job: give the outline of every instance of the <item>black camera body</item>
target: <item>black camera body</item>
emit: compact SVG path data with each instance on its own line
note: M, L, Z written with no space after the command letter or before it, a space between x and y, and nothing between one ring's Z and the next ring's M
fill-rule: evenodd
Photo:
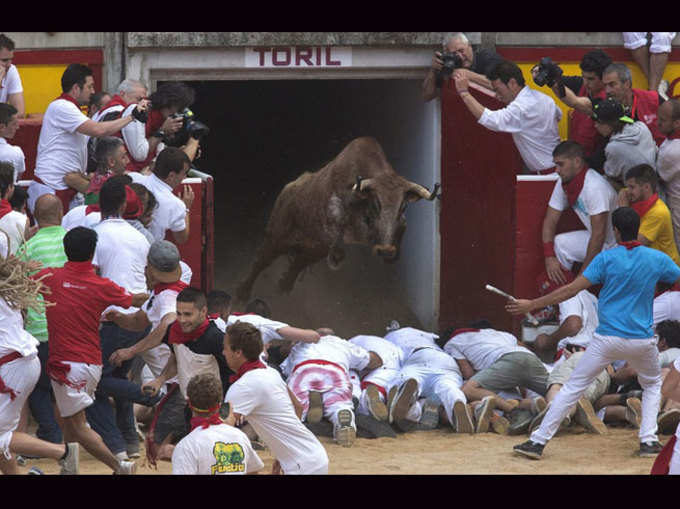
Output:
M189 136L199 139L209 133L209 129L208 126L199 121L194 119L194 113L188 108L186 108L180 112L171 115L171 118L182 118L183 122L182 126L182 130Z
M560 95L563 98L565 94L564 90L564 86L561 79L563 75L562 69L555 63L554 63L550 57L543 57L537 65L537 72L533 79L537 86L544 86L546 85L552 88L556 83L559 85Z
M462 67L462 59L457 53L451 52L445 52L441 54L441 59L443 63L439 73L440 77L446 77L451 75L454 70Z

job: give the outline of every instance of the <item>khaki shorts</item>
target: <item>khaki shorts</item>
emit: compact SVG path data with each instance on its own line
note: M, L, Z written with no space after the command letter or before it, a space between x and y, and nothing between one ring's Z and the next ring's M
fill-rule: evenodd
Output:
M517 387L527 388L541 395L545 395L547 388L548 373L540 359L532 352L509 352L503 355L490 366L474 375L470 380L474 380L483 388L493 392L509 391Z
M578 362L585 352L581 351L573 354L567 359L553 369L548 378L548 388L554 384L558 384L562 385L566 384ZM610 377L606 370L603 370L587 388L583 395L588 400L593 403L608 391L611 381Z

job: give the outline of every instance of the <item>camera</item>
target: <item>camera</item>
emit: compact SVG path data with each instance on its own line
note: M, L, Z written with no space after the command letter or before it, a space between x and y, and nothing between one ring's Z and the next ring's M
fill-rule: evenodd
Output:
M537 65L537 71L533 81L539 86L543 86L547 85L552 88L557 83L560 88L560 96L564 97L565 94L563 85L561 80L563 73L562 69L558 65L554 63L550 57L543 57Z
M439 75L442 77L450 76L455 69L462 67L462 60L460 56L456 53L450 52L444 52L440 57L443 63Z
M199 140L204 136L208 134L210 130L206 124L194 119L194 113L188 108L186 108L180 112L170 115L170 118L182 118L182 128L168 139L164 140L167 145L172 146L179 146L183 145L188 141L189 137L192 137Z

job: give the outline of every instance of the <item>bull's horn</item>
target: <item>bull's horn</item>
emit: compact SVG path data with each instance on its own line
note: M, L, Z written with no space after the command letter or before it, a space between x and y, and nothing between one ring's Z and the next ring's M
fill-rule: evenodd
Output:
M361 191L359 192L365 191L369 189L373 180L374 179L362 179L362 177L358 176L357 177L357 181L355 185L353 186L352 190L355 191Z
M428 189L418 184L412 182L408 189L408 191L413 193L420 198L428 200L433 200L432 193ZM435 186L435 191L437 189Z

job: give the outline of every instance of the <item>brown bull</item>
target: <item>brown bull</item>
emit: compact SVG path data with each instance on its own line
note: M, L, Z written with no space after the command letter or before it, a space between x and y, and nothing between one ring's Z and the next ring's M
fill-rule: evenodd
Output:
M285 186L277 198L267 225L264 241L258 252L249 274L237 288L237 297L244 302L249 296L253 285L259 274L281 255L289 255L290 265L278 284L282 292L289 292L303 269L326 257L330 268L337 269L344 258L343 243L355 243L373 245L373 254L380 256L386 261L394 261L398 258L401 240L406 227L404 213L408 203L423 199L434 200L436 188L433 192L398 175L388 162L382 148L374 138L362 137L351 141L338 156L319 171L313 173L307 172Z

